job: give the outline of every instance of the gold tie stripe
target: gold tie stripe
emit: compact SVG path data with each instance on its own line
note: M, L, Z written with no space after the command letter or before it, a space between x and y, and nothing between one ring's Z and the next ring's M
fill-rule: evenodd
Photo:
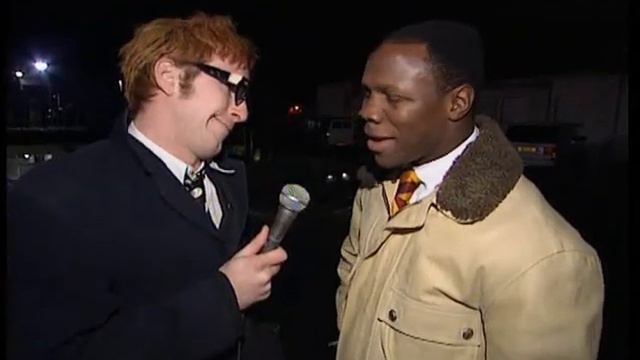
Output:
M398 186L394 200L391 207L391 216L393 216L409 203L413 193L417 188L420 185L421 181L413 169L410 169L403 172L400 177L400 181Z

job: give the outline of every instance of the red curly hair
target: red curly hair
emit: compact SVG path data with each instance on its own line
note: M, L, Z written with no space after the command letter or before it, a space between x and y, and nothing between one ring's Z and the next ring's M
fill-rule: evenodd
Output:
M209 61L211 57L215 55L251 71L257 60L257 50L252 42L239 34L231 17L219 15L209 15L199 12L187 19L175 18L159 18L138 27L132 39L120 49L120 68L124 78L124 93L129 105L129 109L132 114L136 114L142 107L155 93L159 87L154 76L154 65L161 57L166 56L170 58L180 65L189 62L200 62ZM180 82L181 89L186 91L190 89L194 77L198 73L198 69L188 69Z

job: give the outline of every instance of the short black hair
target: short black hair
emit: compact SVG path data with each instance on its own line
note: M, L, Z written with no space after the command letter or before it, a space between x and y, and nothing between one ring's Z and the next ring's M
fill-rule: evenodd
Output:
M433 66L435 76L440 90L444 92L461 85L467 83L477 90L484 84L484 60L482 39L478 31L472 26L458 22L446 20L431 20L425 22L409 25L395 31L384 39L382 43L424 43L430 55L429 63Z

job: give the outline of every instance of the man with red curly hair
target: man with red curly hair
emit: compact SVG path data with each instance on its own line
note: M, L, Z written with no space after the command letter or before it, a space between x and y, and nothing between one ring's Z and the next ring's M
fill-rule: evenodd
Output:
M199 13L187 19L159 18L138 28L133 37L120 51L129 114L117 122L110 138L100 141L57 161L47 162L24 176L8 194L8 302L9 356L15 359L262 359L282 357L274 331L245 319L242 312L270 295L271 280L288 256L282 248L260 254L268 233L266 226L247 244L242 241L248 210L245 170L241 162L221 157L222 143L235 126L248 118L247 97L250 73L258 56L251 41L240 35L230 18Z

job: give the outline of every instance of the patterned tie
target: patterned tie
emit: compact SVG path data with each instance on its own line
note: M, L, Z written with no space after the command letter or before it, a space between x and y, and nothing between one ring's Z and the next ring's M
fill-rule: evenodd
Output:
M391 216L393 216L399 212L402 208L406 206L411 198L413 193L417 188L420 185L421 181L413 169L410 169L403 172L400 177L400 180L395 197L391 207Z
M186 189L190 194L200 205L205 210L205 202L204 173L204 168L197 172L191 172L188 168L186 171L184 177L184 185Z

